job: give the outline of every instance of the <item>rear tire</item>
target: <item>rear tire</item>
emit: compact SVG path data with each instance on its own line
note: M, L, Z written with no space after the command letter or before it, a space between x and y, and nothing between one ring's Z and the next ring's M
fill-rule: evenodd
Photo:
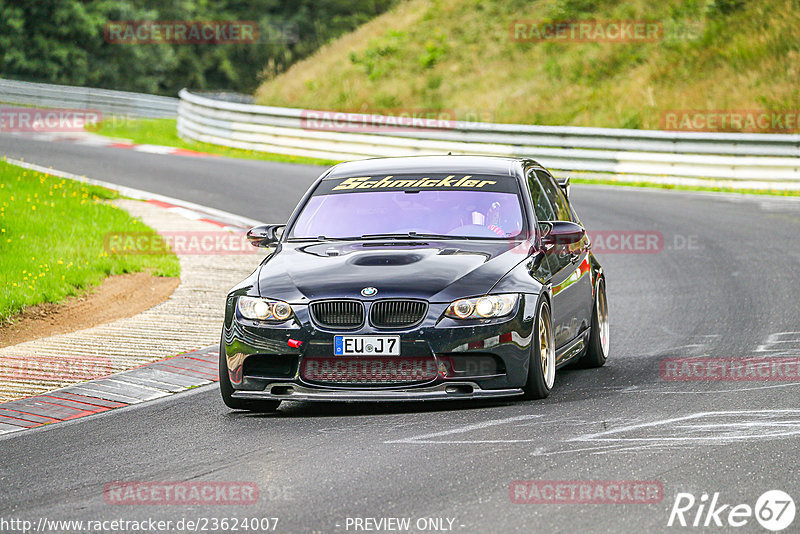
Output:
M589 341L586 354L578 360L577 367L584 368L596 368L601 367L607 362L609 347L609 326L608 309L605 284L604 278L600 278L598 282L593 309L591 329Z
M527 383L523 389L527 399L543 399L549 396L555 380L555 349L552 330L552 321L549 303L544 299L540 299L534 321L534 327Z
M263 400L241 399L233 398L231 394L235 391L230 381L225 353L224 341L221 339L219 354L219 380L221 396L225 405L232 409L239 410L247 410L257 412L275 412L281 403L281 400Z

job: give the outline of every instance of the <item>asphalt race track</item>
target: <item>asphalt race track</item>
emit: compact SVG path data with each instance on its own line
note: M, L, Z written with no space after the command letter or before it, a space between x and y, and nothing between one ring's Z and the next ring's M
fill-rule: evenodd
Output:
M276 415L254 415L226 410L215 386L78 420L17 433L0 439L0 516L30 519L193 519L213 517L278 517L277 532L356 532L352 518L426 518L452 519L453 532L665 532L677 493L719 495L719 503L754 505L761 494L774 488L800 498L800 384L799 380L669 381L659 375L662 359L704 356L727 358L800 356L800 201L635 189L573 186L572 200L585 225L591 230L661 232L661 247L644 253L598 252L607 275L611 320L611 356L606 367L596 370L561 370L553 393L547 401L376 405L285 403ZM190 158L0 136L0 155L191 201L268 222L282 222L321 168L219 158ZM191 481L253 481L261 490L258 504L238 506L133 506L105 504L103 487L114 481ZM616 481L658 481L663 487L663 501L653 504L512 504L508 488L517 480ZM716 531L765 532L752 516L743 528L717 527ZM694 521L697 505L685 517Z

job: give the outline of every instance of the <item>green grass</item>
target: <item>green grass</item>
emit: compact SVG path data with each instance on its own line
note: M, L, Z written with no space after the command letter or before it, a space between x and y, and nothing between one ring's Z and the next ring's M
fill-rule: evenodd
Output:
M0 299L0 320L6 321L25 307L47 302L57 303L68 296L81 294L110 275L149 270L153 275L175 277L180 275L180 266L176 255L110 255L105 248L105 236L111 232L136 232L155 233L152 229L108 201L118 197L116 193L107 189L28 170L0 161L0 285L3 289Z
M89 131L105 136L130 140L136 144L149 144L174 147L213 154L226 157L328 166L335 165L337 161L270 153L226 147L205 143L189 141L180 138L177 134L176 119L146 119L112 118L102 122L98 128L93 128Z

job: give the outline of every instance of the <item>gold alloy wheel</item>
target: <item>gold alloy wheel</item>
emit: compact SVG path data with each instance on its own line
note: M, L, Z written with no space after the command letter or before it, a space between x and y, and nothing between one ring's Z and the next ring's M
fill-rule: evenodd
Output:
M550 325L549 308L543 307L539 315L538 327L539 337L540 357L543 379L547 388L551 389L553 385L555 377L555 352L552 343L552 335Z
M608 356L610 342L609 337L610 331L605 286L603 282L597 296L596 318L599 329L599 338L604 359Z

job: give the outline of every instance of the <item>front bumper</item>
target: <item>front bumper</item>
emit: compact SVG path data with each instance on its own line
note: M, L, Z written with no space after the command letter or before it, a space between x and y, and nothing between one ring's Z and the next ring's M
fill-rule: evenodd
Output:
M376 328L367 324L356 330L345 331L326 329L314 324L307 305L293 305L294 317L285 323L272 325L244 319L235 313L235 296L229 297L221 348L226 360L234 398L255 399L342 401L406 401L506 397L520 395L527 380L536 296L522 295L514 313L506 318L463 322L443 317L447 304L430 303L425 319L418 325L406 330ZM361 383L322 383L308 379L308 375L303 373L303 361L318 358L333 359L333 336L342 335L396 335L400 337L401 358L429 358L440 371L416 383L365 384ZM298 348L289 347L289 339L303 342ZM463 364L469 362L493 362L491 366Z

